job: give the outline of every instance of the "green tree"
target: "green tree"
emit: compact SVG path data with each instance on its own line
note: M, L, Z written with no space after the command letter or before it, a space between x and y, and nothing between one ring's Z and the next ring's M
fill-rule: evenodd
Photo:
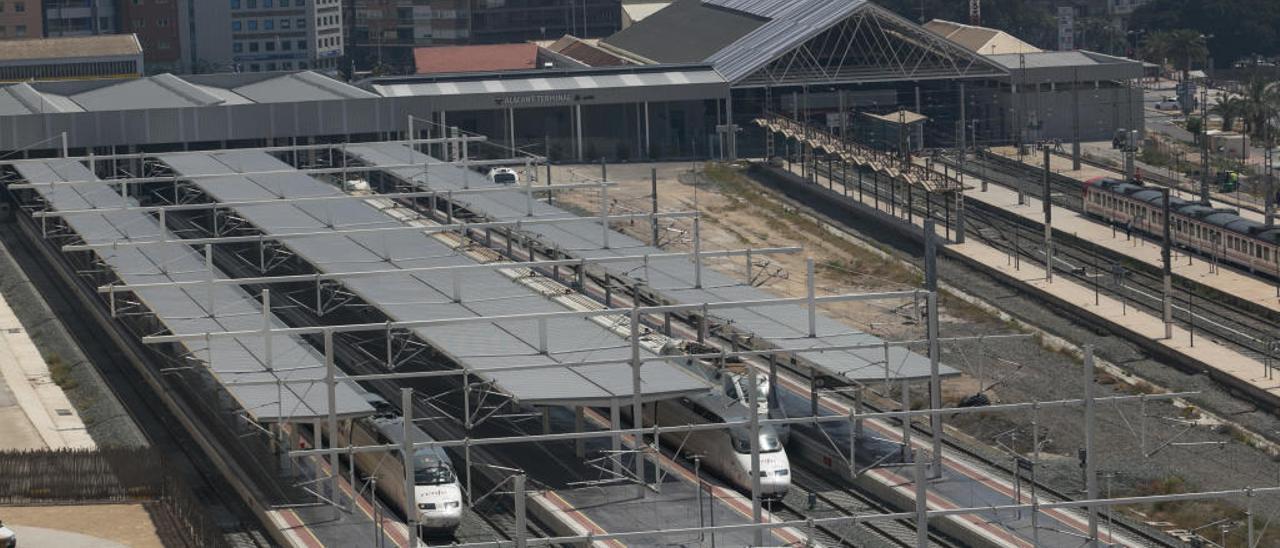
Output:
M1192 71L1192 66L1208 58L1208 45L1199 31L1188 28L1180 28L1175 31L1165 31L1160 33L1166 36L1161 38L1165 43L1167 57L1174 68L1183 71L1183 82L1187 82Z
M1268 143L1274 142L1275 137L1274 124L1277 113L1280 113L1280 87L1275 83L1259 77L1255 77L1247 81L1243 89L1242 108L1241 115L1246 122L1245 132Z
M1130 28L1151 33L1158 31L1178 29L1191 29L1212 37L1207 40L1217 67L1224 67L1253 53L1267 56L1280 54L1280 3L1275 0L1150 0L1136 10L1130 20Z
M1210 109L1210 113L1223 117L1223 131L1232 131L1237 120L1247 115L1247 108L1244 100L1239 97L1222 95L1218 97L1215 103Z

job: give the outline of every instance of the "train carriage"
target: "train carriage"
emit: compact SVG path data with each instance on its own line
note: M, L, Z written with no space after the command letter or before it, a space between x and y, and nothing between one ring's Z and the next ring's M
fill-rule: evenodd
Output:
M1212 207L1170 196L1171 223L1170 230L1173 245L1194 251L1201 255L1237 265L1255 273L1280 276L1280 229L1240 217L1236 210ZM1083 186L1083 205L1085 213L1132 230L1160 237L1164 229L1162 192L1138 184L1100 177L1087 181Z

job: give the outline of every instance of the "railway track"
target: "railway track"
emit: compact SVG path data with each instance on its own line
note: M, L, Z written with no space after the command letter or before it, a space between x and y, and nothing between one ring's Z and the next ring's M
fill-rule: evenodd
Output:
M948 452L957 453L972 461L1011 477L1013 472L1009 465L989 458L957 442L949 436L944 436L943 443ZM1182 545L1160 535L1121 520L1116 520L1114 524L1117 530L1145 542L1147 546L1174 547ZM1019 230L1018 234L1028 243L1035 241L1033 236L1043 239L1042 229L1033 223L1017 223L1007 218L1006 224L1012 223ZM913 214L922 216L932 214L936 219L939 209L937 204L928 205L918 193L911 202ZM1037 483L1039 493L1046 499L1069 500L1074 498L1043 483ZM974 201L965 202L968 208L966 221L969 225L969 234L980 233L984 226L974 227L975 215ZM1008 213L983 211L977 214L979 224L985 220L991 224L1000 223L1000 213L1011 217ZM855 402L853 396L836 390L828 395L850 406ZM785 361L778 366L802 378L805 374L802 368L793 367ZM919 436L930 436L927 426L914 422L912 428ZM819 173L837 182L843 182L839 173L828 173L820 166ZM1028 244L1028 249L1018 248L1022 257L1034 260L1035 256ZM864 407L872 412L888 410L873 403L863 402ZM864 177L861 183L864 192L870 193L873 180ZM1196 312L1197 329L1199 330L1202 311L1197 307ZM853 188L860 184L850 176L849 187ZM898 196L898 206L905 206L904 196ZM1061 238L1055 238L1055 249L1060 249ZM1200 299L1196 299L1196 306L1200 307ZM1060 265L1055 272L1062 270ZM1043 264L1043 255L1039 260ZM1083 254L1091 255L1091 251Z
M1214 288L1174 276L1174 320L1183 327L1211 337L1258 361L1280 360L1273 351L1273 343L1280 340L1280 314L1238 300ZM1162 315L1163 274L1158 267L1131 258L1118 251L1061 233L1055 233L1055 274L1068 276L1088 287L1095 287L1100 295L1107 295L1158 316ZM968 200L967 221L982 241L1013 256L1043 264L1043 225L975 200ZM998 184L1014 188L1017 181L1037 174L1032 169L1020 170L1014 166L982 159L977 170L970 163L965 172L980 176L985 174ZM1051 198L1054 204L1078 212L1082 211L1079 185L1066 182L1059 178L1051 179ZM1039 197L1043 194L1043 184L1023 185L1028 194ZM1158 241L1135 232L1139 245L1161 245ZM1193 253L1185 248L1180 248L1183 254Z
M797 466L793 464L793 480L805 484L805 489L791 489L783 500L768 506L771 511L784 519L801 519L891 513L895 510L847 486L839 485L822 478L822 474L805 465ZM917 529L911 520L881 520L831 525L815 525L807 532L814 541L826 546L877 547L894 547L911 548L916 546ZM927 545L934 548L948 548L962 546L931 532ZM813 504L810 508L811 496Z
M445 546L458 543L504 541L513 540L516 520L509 507L495 498L485 500L464 513L462 524L452 537L422 538L424 544ZM380 357L368 355L356 346L339 337L334 339L335 357L346 375L366 375L387 373L372 364L380 362ZM503 461L483 447L471 450L471 461L477 472L472 475L474 493L487 493L506 478L495 472L495 466L511 467L511 463ZM440 393L441 387L433 385L428 379L410 379L401 383L391 380L361 381L366 387L383 398L402 413L400 387L412 386L418 394ZM233 251L216 251L215 266L230 277L243 277L259 275L254 268ZM290 325L311 327L323 324L304 304L293 306L273 306L271 311ZM460 439L468 436L463 427L452 420L425 420L417 423L420 428L436 439ZM175 215L168 217L170 227L177 227L176 234L189 235L201 230L189 217ZM413 410L416 418L439 417L442 412L417 399ZM527 523L527 532L532 536L551 536L546 529L530 519ZM512 425L496 435L515 436L532 433ZM308 341L323 352L323 340L310 336ZM245 286L250 295L260 295L262 287ZM460 462L455 451L454 460Z
M178 473L220 528L227 547L264 547L273 545L257 518L210 459L227 457L206 455L193 436L163 403L153 395L153 390L109 337L102 336L102 328L91 314L82 313L87 301L75 294L76 289L58 281L61 276L36 247L29 234L22 234L15 223L0 228L0 239L43 298L99 372L106 385L147 439L164 457L165 467Z

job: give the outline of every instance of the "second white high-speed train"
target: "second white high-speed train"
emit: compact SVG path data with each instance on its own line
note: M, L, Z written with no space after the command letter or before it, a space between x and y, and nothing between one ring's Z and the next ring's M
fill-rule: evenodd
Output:
M440 447L416 449L412 456L414 482L413 497L419 529L432 534L451 534L460 524L462 516L462 492L447 455ZM339 444L358 446L394 444L399 445L404 439L404 420L385 400L366 391L365 396L379 414L350 420L340 427ZM354 453L357 469L366 477L377 477L376 491L398 511L403 511L405 499L405 470L399 451ZM415 442L433 441L430 436L415 426L409 425L410 438Z
M680 448L681 456L698 455L702 466L745 493L750 493L752 488L751 445L750 428L743 426L734 426L721 429L684 432L663 433L661 442L673 448ZM656 423L661 426L710 423L742 422L749 419L750 409L717 390L710 390L704 394L644 405L644 425L651 428ZM761 496L767 499L780 499L785 495L790 485L791 475L790 464L779 434L771 425L761 425L758 430L759 454L759 472Z

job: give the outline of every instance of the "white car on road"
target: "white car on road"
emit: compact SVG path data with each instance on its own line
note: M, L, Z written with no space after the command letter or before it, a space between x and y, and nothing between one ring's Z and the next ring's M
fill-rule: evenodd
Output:
M1165 97L1156 102L1154 108L1157 110L1178 110L1181 108L1181 104L1175 98Z
M3 522L0 522L0 548L16 548L17 544L17 536L15 532L3 525Z

